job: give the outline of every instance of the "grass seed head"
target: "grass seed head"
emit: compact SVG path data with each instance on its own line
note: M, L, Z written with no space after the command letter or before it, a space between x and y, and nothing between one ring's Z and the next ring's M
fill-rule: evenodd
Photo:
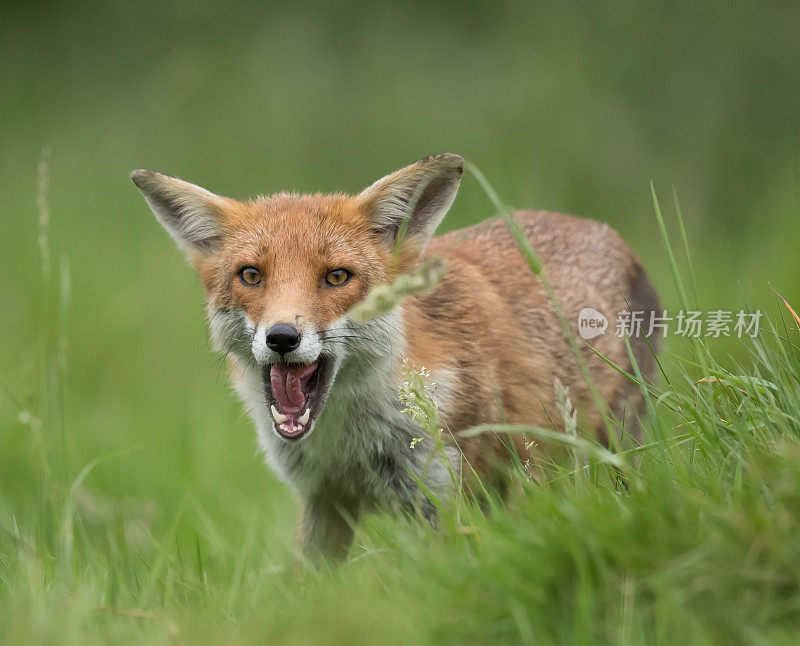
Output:
M351 310L351 317L357 323L365 323L391 311L400 301L404 296L414 293L426 294L431 292L436 287L446 271L446 261L441 258L430 258L408 272L397 276L393 283L378 285L371 290L365 299Z

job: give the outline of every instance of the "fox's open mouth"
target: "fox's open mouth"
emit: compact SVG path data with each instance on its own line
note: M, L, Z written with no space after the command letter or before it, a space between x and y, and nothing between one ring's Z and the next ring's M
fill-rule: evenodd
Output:
M321 407L321 396L326 375L326 362L322 356L310 364L284 363L276 363L263 367L262 378L276 432L286 439L297 439L308 433Z

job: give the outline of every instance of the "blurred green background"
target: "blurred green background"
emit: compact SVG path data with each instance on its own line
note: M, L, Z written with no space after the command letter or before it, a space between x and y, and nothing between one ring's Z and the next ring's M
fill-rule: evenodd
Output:
M83 503L102 516L112 500L142 517L144 525L163 526L186 499L197 500L220 522L244 523L240 501L248 498L274 531L264 543L291 544L293 502L256 455L254 433L226 384L226 370L208 350L202 290L128 178L130 169L152 167L238 198L281 190L357 191L375 178L430 153L457 151L481 168L506 202L519 207L559 210L596 218L617 228L647 266L668 307L676 304L652 209L651 178L671 215L671 185L680 196L705 309L739 309L745 292L757 305L772 306L768 280L791 302L800 303L799 209L800 4L763 2L417 2L393 3L334 1L314 4L254 2L3 2L0 13L0 377L11 397L0 396L0 520L33 524L38 440L11 400L46 420L40 443L56 478L67 482L93 457L128 446L137 450L98 467L89 480L95 499ZM51 278L43 284L38 238L37 170L43 147L50 148L49 183ZM494 209L469 175L443 228L450 229L481 221ZM63 308L58 305L67 267L70 289Z

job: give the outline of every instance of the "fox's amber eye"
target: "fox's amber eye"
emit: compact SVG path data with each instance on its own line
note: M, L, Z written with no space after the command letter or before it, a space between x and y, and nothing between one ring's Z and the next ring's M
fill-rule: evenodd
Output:
M259 284L262 279L261 275L259 271L252 267L244 267L239 273L241 279L244 284L251 286L255 286Z
M326 284L333 286L340 286L346 284L349 280L351 276L350 272L345 269L337 269L329 272L326 276Z

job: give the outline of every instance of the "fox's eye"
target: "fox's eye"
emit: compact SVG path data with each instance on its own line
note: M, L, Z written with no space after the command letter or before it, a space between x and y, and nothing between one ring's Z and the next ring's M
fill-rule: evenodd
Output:
M345 269L336 269L329 272L326 276L326 284L333 286L340 286L346 284L349 280L351 276L350 272Z
M262 278L260 272L256 269L252 267L245 267L239 271L240 278L244 284L251 286L256 286L261 282Z

